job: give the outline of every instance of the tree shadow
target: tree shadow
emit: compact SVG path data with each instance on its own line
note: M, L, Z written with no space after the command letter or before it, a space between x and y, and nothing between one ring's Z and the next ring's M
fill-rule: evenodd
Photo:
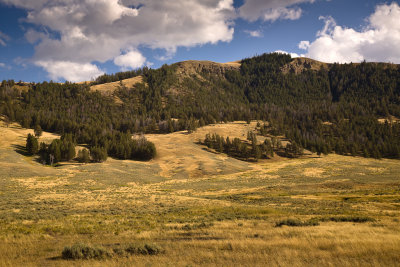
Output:
M63 260L62 256L56 256L52 257L46 258L46 260L54 261Z
M15 152L24 156L33 156L31 155L30 155L26 149L26 147L25 146L17 145L16 146L15 144L11 146L13 147Z

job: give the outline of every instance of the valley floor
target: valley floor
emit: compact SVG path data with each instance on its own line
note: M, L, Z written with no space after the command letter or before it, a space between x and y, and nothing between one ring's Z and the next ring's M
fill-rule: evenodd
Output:
M149 162L120 161L112 159L100 164L65 163L57 167L43 166L32 157L25 157L22 152L28 130L14 124L7 127L0 125L0 266L288 266L397 266L400 260L400 160L379 160L333 155L289 160L277 158L252 164L207 151L196 142L206 134L215 132L225 136L243 137L252 126L240 122L204 127L191 134L180 132L167 135L148 135L149 140L153 141L158 149L158 157ZM64 247L82 243L103 248L111 253L111 257L100 260L63 260L60 255ZM117 254L115 249L130 244L156 244L164 251L156 255ZM45 133L42 139L49 140L57 136Z

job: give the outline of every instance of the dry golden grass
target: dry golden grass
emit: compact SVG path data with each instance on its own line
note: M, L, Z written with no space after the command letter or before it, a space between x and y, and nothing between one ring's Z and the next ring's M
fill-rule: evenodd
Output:
M400 121L400 119L395 117L396 116L390 116L387 118L382 118L378 119L378 122L382 124L389 123L389 124L394 123L399 123Z
M91 90L93 91L97 91L103 94L103 95L107 95L109 96L113 94L113 92L122 86L124 86L128 88L132 88L135 84L143 82L143 78L142 76L138 76L136 77L127 79L120 81L103 84L102 84L91 86Z
M291 62L284 66L282 69L283 72L286 73L292 72L297 74L302 72L304 70L315 70L317 71L323 68L328 68L329 64L325 63L315 60L307 58L301 57L297 57L299 58L294 58Z
M67 163L55 168L41 165L35 159L19 153L15 145L24 146L27 132L33 132L13 124L8 128L0 126L0 266L339 266L396 266L400 261L400 176L400 162L393 160L379 160L333 155L312 158L263 160L256 164L243 162L206 151L195 142L209 132L246 139L248 130L254 129L255 123L236 122L227 124L207 126L189 134L183 132L166 135L149 135L148 138L156 143L159 154L152 162L121 161L110 159L100 164ZM153 255L114 256L104 260L84 260L68 261L61 258L62 249L75 243L84 243L103 247L108 250L132 243L154 243L165 249L164 253ZM275 227L276 223L289 217L303 221L318 220L320 225L301 227ZM43 138L50 139L56 135L44 133ZM360 223L361 218L367 218L366 222Z
M194 133L189 134L185 131L172 133L165 135L149 135L145 136L151 141L154 142L157 148L157 158L151 162L158 164L162 168L161 176L168 177L180 176L184 178L202 177L206 175L229 173L247 170L251 168L249 164L245 162L230 158L223 154L213 154L209 152L202 147L195 143L204 140L206 134L210 133L213 134L215 133L225 137L235 137L246 140L248 131L255 128L257 122L253 122L249 125L244 122L237 122L233 123L212 125L197 129Z
M12 87L22 92L25 92L29 90L30 89L30 85L27 83L23 84L16 84Z
M229 66L234 66L232 67L240 68L241 64L241 63L240 59L239 61L228 62L224 63L219 63L221 64Z

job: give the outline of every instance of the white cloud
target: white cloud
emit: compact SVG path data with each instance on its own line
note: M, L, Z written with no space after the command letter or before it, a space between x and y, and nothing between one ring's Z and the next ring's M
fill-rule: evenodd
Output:
M342 63L349 62L359 62L364 60L378 62L387 62L400 63L400 51L399 47L400 41L400 6L395 1L391 4L384 4L376 6L375 11L367 20L367 26L360 31L351 28L347 28L337 25L333 18L329 17L320 17L325 20L325 25L323 29L317 33L317 38L314 42L304 41L300 42L299 48L307 50L306 56L325 62L338 62Z
M131 51L127 53L119 56L114 59L114 64L121 67L123 70L132 69L136 69L144 65L146 61L146 59L142 54L137 51Z
M5 63L1 62L0 63L0 68L7 69L7 70L11 70L13 68Z
M261 31L257 30L253 31L247 30L245 30L245 34L246 32L249 36L254 37L262 37L263 35Z
M63 78L74 81L78 77L88 81L93 73L100 72L93 62L103 63L112 59L124 67L136 66L130 53L123 55L121 51L138 51L138 47L145 47L153 49L164 49L167 57L173 55L178 47L191 47L208 43L228 42L232 40L234 31L233 26L233 21L236 15L233 6L233 0L180 0L170 1L148 0L18 0L0 0L0 2L26 9L28 13L26 22L40 26L41 31L31 29L27 31L26 38L35 45L35 55L32 60L47 70L51 77ZM77 76L66 67L59 67L66 64L73 66L91 66L90 71L86 71L86 77L82 73ZM130 60L130 66L125 66L123 60ZM57 63L51 65L45 62Z
M246 0L244 4L239 9L239 16L249 21L253 22L260 19L264 21L275 21L279 19L284 19L295 20L300 18L302 14L302 9L293 5L304 3L312 3L316 0Z
M298 46L300 49L307 50L310 46L310 42L308 41L301 41Z
M57 80L64 79L68 81L75 82L86 81L91 80L105 73L98 69L96 65L88 63L78 63L67 61L36 61L35 64L46 69L49 73L49 77L53 80Z
M2 46L6 46L6 42L10 40L10 37L7 35L0 31L0 45Z
M292 58L303 57L304 55L302 54L300 55L296 53L292 53L281 50L276 50L278 51L274 51L275 53L286 54L290 55Z

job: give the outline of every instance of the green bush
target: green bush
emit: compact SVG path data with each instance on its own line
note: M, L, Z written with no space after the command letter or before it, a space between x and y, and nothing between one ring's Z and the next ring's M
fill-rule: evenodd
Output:
M63 249L62 254L62 258L65 259L77 260L82 259L103 259L111 257L111 253L106 250L106 249L99 247L93 247L89 245L85 244L75 244L70 247L68 246Z
M155 255L163 252L163 249L158 246L159 245L153 244L146 244L142 245L134 244L129 244L125 249L126 252L133 255L135 254L138 255Z
M281 227L285 225L288 226L296 227L307 226L318 226L319 224L318 220L313 219L306 221L303 222L303 221L297 219L293 219L289 218L290 219L285 219L278 222L276 222L275 227Z
M360 223L371 222L375 221L373 218L365 216L362 216L350 215L348 216L340 216L324 218L323 220L327 221L340 222L351 222Z

